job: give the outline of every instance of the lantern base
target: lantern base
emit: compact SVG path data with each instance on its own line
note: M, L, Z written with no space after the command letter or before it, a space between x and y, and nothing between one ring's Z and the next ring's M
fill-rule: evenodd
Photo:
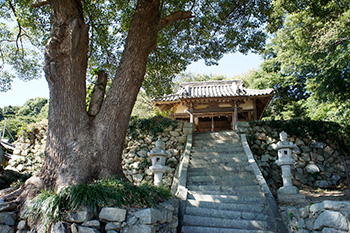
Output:
M284 186L279 189L278 188L277 194L278 200L281 202L298 202L296 203L304 202L305 200L305 195L301 194L300 193L297 187L293 186Z

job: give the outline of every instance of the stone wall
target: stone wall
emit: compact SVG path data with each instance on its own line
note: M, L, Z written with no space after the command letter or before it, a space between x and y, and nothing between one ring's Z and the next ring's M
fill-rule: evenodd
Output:
M288 226L290 232L295 232L306 233L310 232L335 233L342 233L349 232L350 226L350 202L336 201L323 201L323 202L303 207L280 207L283 216Z
M13 152L12 158L6 168L18 172L23 173L34 174L40 170L42 162L43 161L47 135L47 127L48 121L45 119L40 122L29 125L22 133L18 139L15 144L15 149Z
M27 177L32 175L39 171L44 157L44 152L46 143L47 119L40 122L30 125L17 140L16 144L16 148L10 161L5 170L23 174L27 174ZM132 139L129 135L126 137L125 146L123 153L123 166L124 172L129 180L136 184L140 184L144 182L153 183L153 175L148 168L151 166L151 161L147 154L152 149L155 147L155 143L158 138L150 135L140 135L136 139ZM191 130L191 124L178 121L174 124L164 129L163 133L158 133L158 136L165 142L166 152L170 155L165 164L171 168L164 174L163 181L163 185L168 188L170 188L179 159L184 149L184 146L187 136ZM14 173L9 173L10 175Z
M61 222L56 222L49 228L49 232L54 233L101 233L105 232L110 233L153 233L157 232L164 233L175 233L178 223L178 212L179 200L173 199L160 203L156 207L143 209L137 208L122 208L108 207L102 208L97 217L93 213L86 208L83 208L79 211L71 213L67 213L63 218ZM45 232L45 227L39 223L36 228L29 219L16 221L16 217L15 206L3 203L4 204L0 204L0 232L3 233L41 233Z
M335 189L345 184L346 180L345 170L343 162L343 154L342 156L339 149L331 140L319 141L312 140L308 137L297 137L294 135L288 135L288 139L296 145L291 155L296 161L292 168L293 182L300 188L304 186L310 187L315 189L319 188L326 189ZM274 163L278 159L277 152L273 148L274 144L279 141L279 132L267 125L261 126L252 126L248 123L239 122L239 132L247 134L248 141L253 154L274 196L278 188L282 186L281 169Z
M137 137L137 140L132 140L130 136L126 138L126 146L123 153L123 166L124 172L129 180L137 184L144 182L153 183L153 175L149 169L151 165L151 158L147 155L149 151L155 147L155 142L159 139L151 135ZM169 158L166 161L166 165L171 168L164 174L162 182L165 187L170 188L172 183L176 168L179 162L180 157L184 150L186 139L192 128L190 123L178 121L176 125L165 128L163 132L158 134L159 138L165 142L165 151L169 154Z

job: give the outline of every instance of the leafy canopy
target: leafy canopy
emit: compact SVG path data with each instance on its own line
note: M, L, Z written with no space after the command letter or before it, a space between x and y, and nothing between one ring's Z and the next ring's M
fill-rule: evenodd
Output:
M270 11L270 1L234 0L208 1L179 0L175 1L161 1L160 12L160 17L165 17L177 11L192 11L193 19L178 21L166 27L158 33L157 46L150 54L144 88L149 95L160 95L171 92L170 85L176 74L184 70L192 62L203 58L208 65L215 64L224 54L238 51L246 54L249 50L257 51L263 47L266 36L263 26L267 24ZM29 44L37 46L42 55L43 47L48 40L50 25L50 6L36 8L30 7L34 0L10 1L1 2L0 15L2 22L17 22L16 28L22 30L15 32L8 30L1 34L4 41L0 45L2 50L11 43L11 51L14 55L7 60L3 60L3 66L8 65L17 72L16 76L28 79L37 77L42 58L34 55L34 49ZM90 25L89 64L89 73L94 73L95 70L105 69L113 78L119 63L124 44L137 1L123 1L93 0L91 1L83 1L83 10L86 23ZM2 90L7 90L14 75L10 76L2 69L0 83ZM26 56L20 56L19 60L15 58L22 54ZM17 49L16 44L21 44Z
M349 115L349 109L350 88L350 65L349 61L350 55L350 0L314 1L273 0L275 22L269 25L269 29L274 33L269 43L262 54L264 58L261 70L253 72L248 82L254 87L274 87L277 92L272 104L270 115L275 119L299 117L310 117L316 120L323 119L334 120L344 125L349 124L349 120L345 120Z

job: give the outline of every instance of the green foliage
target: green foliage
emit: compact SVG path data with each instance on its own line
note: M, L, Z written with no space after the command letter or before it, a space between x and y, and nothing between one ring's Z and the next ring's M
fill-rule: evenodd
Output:
M146 95L145 91L141 90L140 91L138 95L133 110L131 114L132 117L145 118L149 118L154 117L156 113L154 112L156 111L154 106L152 102L151 103L151 98L147 95Z
M142 135L144 136L148 134L153 135L153 137L157 137L157 133L162 133L166 127L176 127L177 122L168 118L164 118L161 116L156 116L148 119L135 117L131 117L129 124L128 133L128 134L132 139L136 139L138 137Z
M5 123L4 118L7 118L7 123L5 137L12 141L12 138L16 140L21 130L25 129L26 126L31 123L38 122L48 117L49 102L47 98L43 98L37 97L39 98L30 99L22 106L5 106L2 110L0 107L0 129L3 129ZM9 134L10 133L12 137Z
M194 18L176 21L158 32L157 47L150 52L144 86L147 94L151 96L169 94L171 89L172 80L190 64L200 59L204 59L208 65L216 64L218 60L222 58L223 54L237 52L246 53L250 50L257 51L263 48L265 42L266 34L262 25L266 25L270 11L270 1L232 1L228 0L195 2L191 0L182 0L159 4L160 17L164 18L176 12L192 11ZM3 71L0 80L0 85L4 91L8 89L12 79L16 76L20 76L24 79L30 79L38 76L38 72L41 68L42 57L35 54L40 51L29 45L33 45L40 49L47 43L51 26L51 17L50 6L35 8L30 6L35 0L27 0L23 1L5 1L0 3L0 18L9 23L15 32L11 31L5 22L0 29L1 41L1 51L8 56L3 56L3 64L9 64L18 74ZM103 69L112 77L114 77L120 61L131 22L138 2L134 1L122 1L95 0L91 1L82 1L85 22L90 26L89 36L88 71ZM17 48L16 38L20 34L19 48ZM16 8L16 14L11 10ZM8 4L12 2L13 8ZM22 30L18 31L19 25Z
M289 211L288 214L291 220L294 216L294 214L293 213Z
M273 0L274 9L272 17L277 17L269 26L274 33L270 42L262 53L264 60L260 70L254 71L247 75L246 84L253 88L274 88L276 93L263 119L277 119L310 118L314 120L321 120L334 121L347 128L350 122L347 109L350 96L350 76L349 69L350 43L349 37L350 13L350 0L340 1L335 0L329 1L307 1Z
M19 116L37 116L41 114L45 114L42 111L42 110L48 103L49 102L47 98L43 98L39 97L38 98L30 99L27 101L25 103L19 110L16 115ZM46 109L45 110L46 112Z
M283 19L283 27L274 29L275 33L269 44L263 53L265 60L262 66L262 74L268 78L280 97L291 95L295 96L296 101L307 99L311 94L318 105L323 102L336 102L338 107L347 102L350 97L350 74L349 70L350 42L349 38L350 32L350 0L339 1L335 0L327 1L307 1L275 0L274 3L276 9L274 13L279 15Z
M27 118L22 118L20 119L16 118L12 118L7 120L6 131L4 137L10 140L12 143L14 138L15 141L16 140L21 130L25 128L27 125L28 124L33 122L35 121ZM3 132L3 130L5 123L4 119L3 121L0 121L0 123L1 135ZM13 139L11 138L13 137Z
M306 120L300 119L291 119L293 120L283 121L276 120L272 121L261 121L251 122L252 127L256 125L262 126L267 125L279 132L284 131L289 135L294 135L298 137L324 142L327 140L331 140L333 144L337 146L344 154L350 153L350 127L345 128L338 124L333 122L319 121Z
M15 77L24 80L31 80L40 77L42 70L43 55L38 48L31 45L39 45L36 39L40 40L40 38L33 39L34 31L29 30L28 23L33 21L33 19L27 21L25 16L29 11L34 12L29 6L29 1L25 1L19 1L15 2L7 1L2 1L0 4L0 16L1 20L0 27L0 44L1 56L0 68L1 66L0 75L0 91L6 91L10 89L12 81ZM12 12L16 9L16 13ZM37 37L41 37L39 33Z
M136 186L128 182L114 178L99 180L91 184L83 184L72 186L62 190L58 193L51 191L43 191L31 201L31 204L27 206L25 213L26 217L33 218L40 221L44 225L48 227L52 222L61 220L63 212L70 212L78 210L82 207L88 207L96 216L102 207L112 206L117 207L127 206L148 207L153 206L159 202L172 197L170 191L162 187L156 187L146 184L140 186Z

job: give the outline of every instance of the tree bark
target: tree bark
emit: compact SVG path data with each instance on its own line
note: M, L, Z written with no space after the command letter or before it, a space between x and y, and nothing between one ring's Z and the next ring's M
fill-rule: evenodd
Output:
M108 80L108 76L106 72L102 70L97 73L97 79L92 91L88 113L91 116L96 116L99 112L101 108L104 98L106 88Z
M84 148L84 144L89 140L89 130L90 120L86 112L86 78L87 62L88 40L88 26L84 23L81 0L57 0L55 1L50 1L52 12L52 25L50 38L46 46L44 70L50 93L49 122L47 143L45 151L46 155L40 175L44 180L46 185L51 187L84 182L88 173L90 159ZM85 169L80 169L82 164Z
M143 81L149 54L156 44L157 32L173 21L190 17L189 12L182 14L176 12L174 16L160 19L159 8L160 0L139 0L132 20L119 67L113 82L100 109L91 116L86 111L86 81L88 38L88 26L84 23L81 2L80 0L50 0L52 11L52 24L51 35L46 48L45 61L45 75L49 85L50 95L49 124L45 160L40 175L47 187L54 187L58 189L70 185L88 182L105 177L113 176L124 177L122 169L122 151L131 113L138 93Z

